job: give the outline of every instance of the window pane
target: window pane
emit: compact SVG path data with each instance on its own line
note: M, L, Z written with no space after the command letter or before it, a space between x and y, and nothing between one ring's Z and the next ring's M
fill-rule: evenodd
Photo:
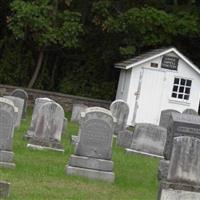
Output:
M178 97L180 99L184 98L183 97L183 94L179 94Z
M178 86L174 86L173 88L173 92L177 92L178 90Z
M189 100L189 95L184 95L184 99L186 100Z
M190 94L190 88L185 88L185 92L186 94Z
M179 90L180 93L183 93L184 89L184 87L180 87Z
M187 80L186 86L191 86L192 81L191 80Z
M177 96L177 94L176 93L172 93L172 97L176 98Z
M181 79L181 85L185 85L186 81L185 79Z
M174 80L174 84L179 84L179 78L175 78Z

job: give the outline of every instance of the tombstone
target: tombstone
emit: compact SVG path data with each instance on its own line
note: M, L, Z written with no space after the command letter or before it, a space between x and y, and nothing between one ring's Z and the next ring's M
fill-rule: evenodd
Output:
M18 98L20 97L8 96L4 96L4 98L11 100L14 104L14 106L18 108L17 118L16 121L15 126L18 127L19 127L21 122L23 110L24 104L24 99Z
M134 131L133 136L132 142L130 146L130 149L126 149L127 153L136 153L154 157L163 158L163 152L166 140L167 135L167 131L165 128L157 126L152 124L144 123L141 123L137 124Z
M181 113L185 114L198 115L198 112L196 110L192 109L186 109Z
M169 109L161 111L160 119L159 126L166 128L168 128L170 116L172 112L177 113L181 113L177 111L172 109Z
M115 133L117 134L121 131L125 129L127 125L127 120L129 112L129 108L128 104L124 101L120 99L113 101L110 106L110 110L113 116L114 117L116 118Z
M0 180L0 199L5 198L7 198L9 195L10 185L11 184Z
M62 133L64 134L67 129L68 125L68 119L64 117L63 122Z
M13 162L13 157L14 155L12 151L12 145L14 126L14 117L11 113L11 112L7 110L5 106L1 106L1 102L0 105L0 166L5 167L15 168L15 164Z
M167 136L167 138L164 150L164 155L165 159L170 160L172 150L173 146L173 141L174 137L183 136L187 136L200 138L200 116L187 114L172 113L170 119Z
M43 149L49 149L63 152L64 150L63 146L60 144L63 127L64 115L64 111L62 107L58 104L54 102L48 102L44 104L43 104L39 110L38 117L36 124L35 132L32 138L30 138L29 143L27 146L32 148Z
M71 120L72 122L76 122L79 123L80 119L80 113L85 111L86 107L87 108L89 107L83 104L73 104L72 113Z
M110 182L114 182L113 164L111 160L112 152L112 142L114 127L114 119L110 111L106 109L98 107L87 108L84 113L83 111L81 114L80 134L78 143L75 151L75 155L71 155L69 163L66 167L67 174L72 175L77 175L87 177L93 179L98 179Z
M37 122L39 109L40 109L42 105L48 102L54 102L54 101L48 98L36 98L35 101L34 108L33 110L31 123L29 128L25 136L25 138L29 139L35 134L36 122Z
M179 200L177 199L184 200L189 200L200 199L200 156L199 158L200 150L200 139L194 137L184 136L174 138L173 147L169 168L167 179L163 184L161 181L161 188L159 194L159 199L164 200Z
M24 105L23 109L22 118L25 118L26 114L27 108L28 95L26 91L22 89L14 89L16 90L12 91L11 96L20 97L18 98L24 99Z
M118 146L125 148L130 148L133 138L133 131L131 131L127 129L120 131L117 136L117 141L116 141Z

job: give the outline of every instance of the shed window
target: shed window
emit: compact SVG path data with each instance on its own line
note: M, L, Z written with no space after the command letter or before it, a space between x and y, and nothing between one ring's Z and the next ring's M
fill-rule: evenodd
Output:
M187 79L183 78L179 78L175 77L174 80L173 86L172 93L171 97L179 99L188 100L189 100L191 88L192 82L192 80Z

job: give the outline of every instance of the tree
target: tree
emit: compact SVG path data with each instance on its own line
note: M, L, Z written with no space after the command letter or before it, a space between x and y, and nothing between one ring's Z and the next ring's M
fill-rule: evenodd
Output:
M83 32L83 27L80 21L80 14L77 12L70 11L69 6L71 1L62 1L56 0L52 1L48 0L33 0L29 1L21 0L14 0L10 3L12 14L9 19L8 26L16 38L16 39L23 40L32 44L32 48L36 51L38 56L34 72L28 85L29 89L33 86L36 80L42 65L44 58L46 50L54 47L54 46L58 47L76 48L78 45L79 37Z

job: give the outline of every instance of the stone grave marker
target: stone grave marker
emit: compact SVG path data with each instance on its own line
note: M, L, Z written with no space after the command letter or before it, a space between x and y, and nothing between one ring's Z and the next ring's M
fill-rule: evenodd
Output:
M121 131L125 129L127 125L127 120L129 112L129 108L128 104L124 101L120 99L113 101L110 106L110 110L112 114L116 119L115 132L117 134Z
M80 113L85 111L86 107L87 108L89 107L83 104L73 104L72 112L71 121L79 123L80 119Z
M78 175L87 177L93 179L98 179L110 182L114 182L113 164L111 160L112 152L112 141L114 129L114 119L110 111L106 109L98 107L87 108L84 113L83 111L81 114L80 134L78 143L75 151L75 155L71 155L69 163L66 167L67 174L72 175Z
M35 101L34 108L33 110L31 123L29 128L25 136L25 138L29 139L35 134L36 122L37 122L39 109L40 109L42 105L48 102L52 102L54 101L48 98L36 98Z
M133 131L127 129L123 129L125 130L120 131L117 136L117 145L124 148L130 148L133 138Z
M18 98L24 99L24 105L23 109L22 118L25 118L26 117L27 103L28 99L28 95L26 91L22 89L14 89L16 90L12 91L11 96L20 97Z
M36 124L35 132L33 136L29 141L28 147L40 149L50 149L58 151L64 151L64 147L60 144L63 127L64 115L64 111L62 107L58 104L55 102L48 102L44 104L43 104L40 109L38 114L38 118Z
M152 124L144 123L140 123L136 125L133 135L132 142L130 146L130 149L126 149L127 153L136 153L154 157L163 158L163 152L166 140L167 135L167 131L165 128L157 126Z
M4 98L6 98L10 100L14 103L14 106L18 108L17 118L16 121L15 126L18 127L19 127L21 122L23 110L24 104L24 99L18 98L20 97L8 96L4 96Z
M185 109L183 112L183 114L189 114L194 115L198 115L198 112L196 110L192 109Z
M167 109L162 111L161 112L159 126L166 128L168 128L170 117L171 113L174 113L172 112L177 113L181 113L177 111L172 109Z
M7 198L9 195L10 185L11 184L0 180L0 199L5 198Z

